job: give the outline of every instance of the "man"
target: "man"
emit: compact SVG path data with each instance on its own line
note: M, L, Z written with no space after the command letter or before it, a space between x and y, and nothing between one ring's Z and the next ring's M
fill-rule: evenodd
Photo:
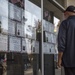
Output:
M61 64L63 66L65 71L65 75L75 75L75 7L74 6L71 6L67 7L68 8L64 11L64 15L65 19L64 22L63 20L59 28L58 37L58 52L59 50L58 57L58 67L61 68Z

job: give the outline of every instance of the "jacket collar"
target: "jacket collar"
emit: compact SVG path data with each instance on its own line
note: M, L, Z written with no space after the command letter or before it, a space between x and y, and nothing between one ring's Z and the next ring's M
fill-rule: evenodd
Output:
M73 16L69 16L68 19L73 18L75 18L75 15L71 15Z

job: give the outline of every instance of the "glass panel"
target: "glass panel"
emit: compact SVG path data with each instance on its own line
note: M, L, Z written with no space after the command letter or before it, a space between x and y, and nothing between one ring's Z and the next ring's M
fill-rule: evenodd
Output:
M39 73L39 69L41 69L41 40L40 41L41 37L41 0L37 1L39 0L4 0L4 2L1 0L0 1L0 8L2 12L0 14L0 53L1 51L0 56L0 64L4 66L6 70L4 71L6 72L2 71L7 75L38 75Z
M44 75L51 75L49 74L53 75L57 74L55 72L55 63L54 65L55 59L57 59L56 47L55 49L56 45L56 40L57 36L55 32L54 31L55 28L54 23L54 12L51 10L53 9L52 5L49 1L43 0L43 29L44 35L43 33L44 37L43 45L44 49L43 48L44 56L44 65L45 63L44 68ZM47 6L46 4L47 2ZM53 4L53 6L54 6L54 5ZM55 10L54 9L54 11L55 11Z
M38 32L40 28L38 27L42 25L40 25L41 21L41 9L40 4L41 6L41 0L37 1L39 0L25 0L25 16L24 14L25 18L25 35L26 39L25 37L26 42L26 46L27 54L28 57L25 57L25 62L26 60L25 65L25 75L30 75L28 74L33 75L38 75L39 71L39 40L37 40L38 37L37 36L39 33Z

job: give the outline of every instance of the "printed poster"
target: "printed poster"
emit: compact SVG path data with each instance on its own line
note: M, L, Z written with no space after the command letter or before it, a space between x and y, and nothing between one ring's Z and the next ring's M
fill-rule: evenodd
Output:
M21 38L9 36L9 51L12 52L21 52Z
M8 50L8 37L9 36L5 35L0 34L0 51L7 52Z

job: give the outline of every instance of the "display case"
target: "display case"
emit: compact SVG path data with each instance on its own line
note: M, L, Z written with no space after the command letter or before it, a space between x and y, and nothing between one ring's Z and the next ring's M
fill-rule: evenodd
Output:
M44 54L55 54L55 47L56 41L56 37L54 33L54 25L52 24L53 14L51 11L45 10L44 9L44 13L43 17L44 15L43 20L43 26L44 30L43 28L44 36L43 34L44 38Z

